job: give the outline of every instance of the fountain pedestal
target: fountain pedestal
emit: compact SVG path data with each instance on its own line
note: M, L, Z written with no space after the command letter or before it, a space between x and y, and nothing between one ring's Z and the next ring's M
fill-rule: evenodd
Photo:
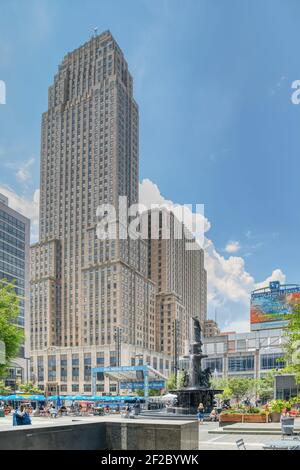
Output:
M211 388L203 389L190 389L186 388L186 389L175 390L171 392L177 395L177 404L172 410L174 414L192 415L196 414L199 403L203 403L206 412L210 412L214 406L214 399L215 395L222 392L222 390L216 390Z

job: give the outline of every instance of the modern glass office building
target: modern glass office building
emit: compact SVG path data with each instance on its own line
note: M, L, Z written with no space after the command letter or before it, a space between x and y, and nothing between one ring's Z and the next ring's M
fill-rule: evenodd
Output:
M205 360L205 367L210 367L215 376L220 377L247 377L258 378L264 376L271 370L281 369L286 366L283 359L284 353L284 349L283 345L286 340L283 329L271 329L258 331L241 333L230 332L228 333L222 333L216 336L204 339L204 344L203 348L204 352L208 356Z
M29 255L30 233L30 220L9 207L9 199L0 193L0 279L10 283L14 283L17 294L20 300L20 313L17 320L18 325L22 328L26 329L26 316L28 311L29 301ZM9 385L14 385L16 381L24 379L26 374L25 353L25 343L20 350L20 358L16 359L12 365L8 379Z

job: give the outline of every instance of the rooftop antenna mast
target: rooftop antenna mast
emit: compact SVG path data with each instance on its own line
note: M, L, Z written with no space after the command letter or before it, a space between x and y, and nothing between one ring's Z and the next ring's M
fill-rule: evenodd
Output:
M95 27L94 30L94 37L97 37L98 33L98 27Z

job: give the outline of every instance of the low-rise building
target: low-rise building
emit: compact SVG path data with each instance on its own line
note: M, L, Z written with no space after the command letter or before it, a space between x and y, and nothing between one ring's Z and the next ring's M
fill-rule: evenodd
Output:
M283 368L285 364L283 359L284 353L283 345L286 340L283 329L271 329L252 332L240 333L235 333L231 332L212 337L207 337L203 339L203 352L208 356L204 361L204 366L210 368L214 376L222 378L236 376L258 378L266 375L269 370L279 369Z

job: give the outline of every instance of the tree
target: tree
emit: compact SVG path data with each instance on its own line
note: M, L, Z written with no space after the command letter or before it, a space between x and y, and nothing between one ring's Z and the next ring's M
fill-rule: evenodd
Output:
M256 380L256 390L257 394L262 401L265 402L271 400L274 396L274 376L275 372L276 371L272 370L267 373L267 375Z
M4 342L6 350L6 365L0 365L0 376L4 376L7 368L13 358L17 356L24 337L23 330L15 323L20 312L20 302L18 298L13 285L2 279L0 282L0 339Z
M21 392L28 394L35 395L43 394L43 391L39 389L40 388L36 386L31 382L26 383L28 384L20 384L19 388Z
M150 389L149 392L149 396L159 396L161 395L161 391L158 389Z
M166 383L166 387L168 391L171 390L175 390L177 385L176 381L176 377L174 373L172 373L168 378L167 382Z
M4 381L0 381L0 395L7 395L11 394L11 388L6 386L5 387L5 383Z
M223 393L216 397L223 399L235 399L239 403L242 399L249 398L253 394L255 394L255 380L251 378L237 377L233 377L224 379L222 378L216 379L212 379L212 384L213 388L223 390Z
M284 344L285 354L284 358L286 361L287 365L285 369L286 372L294 373L296 376L296 381L300 384L300 306L299 304L294 307L293 312L288 318L289 322L286 331L287 342Z
M238 405L242 399L249 398L250 395L252 395L255 389L255 380L251 378L237 377L233 377L229 379L229 387L231 391L232 395L232 397L237 401Z
M226 400L231 398L232 397L231 390L228 385L228 379L220 378L214 378L214 376L211 380L211 387L217 390L222 390L224 391L220 394L217 394L216 397L222 400Z
M185 376L185 372L186 371L182 370L178 372L177 375L176 389L180 389L184 387Z
M158 389L149 389L149 396L159 396L161 395L161 391ZM135 392L139 397L144 397L144 389L136 389Z

